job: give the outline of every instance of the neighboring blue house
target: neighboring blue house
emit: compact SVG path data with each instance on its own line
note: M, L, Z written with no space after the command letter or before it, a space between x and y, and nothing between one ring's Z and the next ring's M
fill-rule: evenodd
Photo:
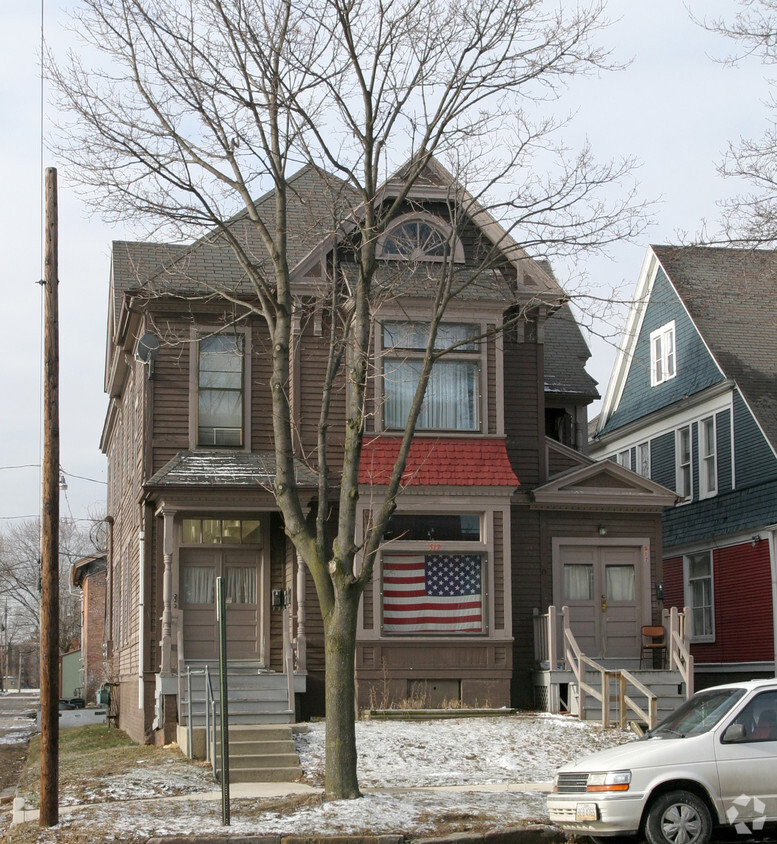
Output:
M695 657L697 688L737 676L774 675L777 607L777 251L692 247L652 246L648 250L623 338L590 448L592 458L608 457L680 493L685 500L663 515L663 587L665 608L688 606L692 609L692 652Z

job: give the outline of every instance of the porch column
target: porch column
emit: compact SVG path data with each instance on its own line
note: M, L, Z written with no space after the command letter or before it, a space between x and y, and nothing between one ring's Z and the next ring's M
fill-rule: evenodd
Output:
M297 552L297 567L296 582L297 604L296 659L296 669L298 673L306 673L306 580L305 576L306 566L302 556Z
M162 625L161 656L161 675L173 675L171 662L172 640L172 597L173 587L172 566L174 546L174 518L177 511L165 509L162 511L163 521L163 559L164 563L163 582L163 602Z

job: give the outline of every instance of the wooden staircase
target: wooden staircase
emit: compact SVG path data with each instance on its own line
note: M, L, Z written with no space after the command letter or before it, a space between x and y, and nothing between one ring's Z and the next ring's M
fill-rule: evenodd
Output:
M289 683L285 674L265 670L257 661L229 661L227 672L230 782L270 782L295 781L302 775L291 726L296 716L289 704ZM190 757L211 759L215 740L215 772L221 771L221 758L219 725L221 702L217 660L186 661L181 678L179 717L179 744Z

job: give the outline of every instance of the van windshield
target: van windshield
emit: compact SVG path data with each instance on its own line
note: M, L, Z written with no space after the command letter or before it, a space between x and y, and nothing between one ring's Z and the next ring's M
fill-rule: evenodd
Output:
M646 733L645 738L682 738L702 734L713 728L731 709L745 693L744 689L734 688L724 688L700 692L684 703L663 721L653 729Z

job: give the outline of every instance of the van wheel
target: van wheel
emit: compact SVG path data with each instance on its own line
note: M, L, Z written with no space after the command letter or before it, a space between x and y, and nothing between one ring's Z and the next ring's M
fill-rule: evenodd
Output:
M645 834L649 844L707 844L711 837L712 826L710 813L705 803L693 793L687 791L679 790L664 794L657 798L649 808L645 826Z

